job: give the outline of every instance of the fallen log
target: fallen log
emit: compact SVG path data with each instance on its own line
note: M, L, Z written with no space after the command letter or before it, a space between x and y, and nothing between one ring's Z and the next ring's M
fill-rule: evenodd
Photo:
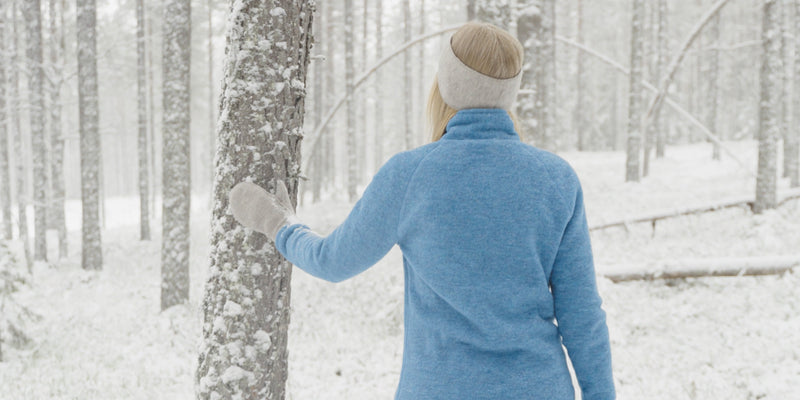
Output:
M590 225L589 230L594 231L601 230L617 226L627 228L628 225L637 223L650 222L655 230L655 224L659 220L694 214L698 214L733 207L741 207L745 206L752 208L754 201L753 196L739 196L708 205L695 206L658 211L636 217L628 218L620 220ZM790 200L796 198L800 198L800 188L796 188L780 193L778 205L781 205Z
M646 266L637 265L597 266L598 274L615 282L638 280L673 279L680 278L731 276L746 276L779 274L800 266L800 254L795 255L757 257L723 258L691 259L673 260Z

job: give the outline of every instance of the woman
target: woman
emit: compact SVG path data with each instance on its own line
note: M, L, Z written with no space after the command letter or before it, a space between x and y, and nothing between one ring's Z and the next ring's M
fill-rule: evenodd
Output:
M231 191L231 207L237 221L274 239L278 250L294 265L317 277L335 282L350 278L375 264L397 243L402 250L405 276L404 342L403 367L395 399L574 399L574 391L562 346L566 346L585 400L615 399L607 326L597 289L580 183L572 168L560 157L520 142L510 111L520 85L523 48L513 36L491 24L467 23L455 33L441 55L438 74L428 99L427 114L432 131L432 143L393 156L377 173L345 221L325 238L317 235L295 218L284 185L278 184L277 197L251 183L240 183Z

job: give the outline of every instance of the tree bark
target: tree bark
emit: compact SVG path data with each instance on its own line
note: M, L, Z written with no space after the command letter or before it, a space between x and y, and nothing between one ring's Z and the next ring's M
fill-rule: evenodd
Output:
M375 76L375 83L374 87L375 93L375 120L374 141L374 164L376 171L383 163L383 138L385 134L383 122L383 75L382 70L378 69ZM376 38L375 57L376 61L383 59L383 34L382 29L383 7L383 0L376 0L376 11L375 22Z
M668 9L668 4L667 0L658 0L658 9L657 16L658 20L657 33L657 49L656 78L661 80L663 75L666 71L668 59L669 43L667 27ZM662 158L665 154L665 147L668 129L665 119L661 117L660 109L654 114L652 123L655 128L655 154L656 158Z
M345 0L345 68L346 93L347 97L346 106L347 111L346 122L346 152L348 155L347 194L350 202L355 202L357 197L357 186L358 182L357 167L357 154L356 149L355 126L356 119L355 110L355 105L353 97L354 93L354 42L353 0Z
M640 162L642 127L642 93L643 41L644 4L643 0L633 0L633 9L631 31L631 38L629 94L628 127L626 162L626 181L640 181Z
M717 132L718 85L719 65L719 52L718 48L720 44L719 37L719 32L720 18L719 14L715 14L708 26L706 45L708 71L706 80L705 123L706 127L713 132ZM718 144L712 142L713 146L712 153L712 159L716 160L720 160L720 148Z
M13 234L11 220L12 216L11 211L11 181L9 159L9 146L7 126L6 97L6 60L10 57L2 57L0 60L0 203L2 203L3 235L4 239L8 241L12 239ZM4 5L0 10L0 47L5 51L9 50L5 48L5 27L6 9Z
M169 0L165 5L164 14L163 65L163 151L162 211L161 304L162 310L189 300L190 204L191 190L190 177L190 78L191 44L191 0Z
M149 207L149 181L148 158L147 115L146 81L145 58L146 50L145 45L144 22L144 0L137 0L136 4L137 26L137 96L138 128L138 183L140 207L140 240L150 240Z
M50 211L51 225L57 230L59 243L58 258L61 259L67 257L68 245L67 241L65 217L65 186L63 169L64 151L64 141L62 129L62 108L60 92L63 82L63 56L65 49L65 41L63 23L63 1L57 0L49 0L50 53L51 77L49 81L50 109L51 169L51 198Z
M576 132L577 140L577 147L578 151L585 151L587 146L587 137L589 133L586 122L586 115L588 112L587 102L585 100L584 87L586 83L585 70L583 51L578 50L576 53L576 101L573 116L573 125ZM577 12L576 42L580 43L584 43L583 32L583 0L577 0Z
M762 30L762 64L760 72L759 133L758 168L756 186L756 200L754 206L754 212L759 213L776 206L777 174L777 141L780 134L781 114L781 107L780 102L782 90L781 85L782 65L780 27L780 11L778 0L764 0L763 5Z
M510 0L477 0L475 6L475 18L480 21L491 23L505 30L509 30L512 18L512 5ZM546 2L550 0L542 0Z
M28 74L28 93L31 141L33 162L34 206L34 261L47 261L46 231L47 227L47 189L48 185L47 162L47 146L45 141L44 86L42 24L40 0L26 0L23 4L23 11L27 34L26 47L26 66Z
M77 26L79 117L81 164L82 222L82 265L83 269L98 270L102 268L102 244L99 220L99 204L101 147L100 146L96 42L96 0L76 0Z
M412 112L412 103L411 68L410 53L407 49L403 54L403 71L404 93L404 113L405 119L404 123L405 129L405 150L413 148L412 121L413 117ZM411 23L411 12L409 0L403 0L404 41L405 44L410 41L412 36Z
M234 220L229 210L228 193L236 183L247 180L273 191L278 180L285 181L292 200L296 204L304 108L305 84L311 42L313 1L274 0L269 3L257 0L236 0L230 2L225 68L217 135L218 140L211 236L211 263L203 302L204 320L197 375L198 399L284 399L287 374L287 334L289 319L291 266L277 251L266 236L244 228Z
M793 113L791 131L789 134L789 143L786 145L791 147L787 157L789 159L788 166L790 182L791 187L800 187L800 92L800 0L794 0L794 7L795 13L793 21L795 22L794 29L795 49L794 68Z

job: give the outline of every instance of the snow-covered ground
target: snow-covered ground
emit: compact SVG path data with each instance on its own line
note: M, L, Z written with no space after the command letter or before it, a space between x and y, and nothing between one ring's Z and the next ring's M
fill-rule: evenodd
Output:
M36 265L32 286L17 297L43 317L28 328L35 341L25 350L4 349L5 362L0 363L0 399L191 399L200 332L199 311L208 253L208 216L203 199L197 199L194 207L190 304L159 313L160 248L157 222L153 242L138 242L136 198L110 200L104 240L105 269L98 273L80 269L79 231L72 230L70 258L54 266ZM613 283L601 277L598 282L609 322L618 399L800 399L800 270L777 276L690 279L669 281ZM400 252L396 247L377 266L346 282L333 284L317 280L297 269L293 270L288 391L290 399L392 399L401 367L403 278ZM745 209L737 208L658 222L654 233L649 223L592 233L592 241L599 272L607 265L646 264L669 259L800 254L800 201L795 200L757 217ZM667 148L667 158L655 161L649 178L638 184L623 183L624 155L620 153L564 153L582 179L590 224L614 220L655 210L690 205L753 192L753 179L732 160L711 161L709 144ZM350 205L336 200L300 208L299 217L321 232L331 231L348 213ZM755 142L730 143L735 153L749 165L755 165ZM69 211L74 229L79 222L80 208L73 204Z

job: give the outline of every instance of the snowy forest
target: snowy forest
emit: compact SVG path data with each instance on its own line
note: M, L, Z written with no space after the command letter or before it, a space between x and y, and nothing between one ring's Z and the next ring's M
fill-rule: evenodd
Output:
M424 111L444 40L468 20L488 21L514 34L525 47L522 86L515 107L521 141L564 157L578 174L583 190L599 289L608 323L618 399L800 399L800 100L800 0L363 0L7 0L0 2L0 372L0 399L388 399L395 395L403 356L403 263L398 246L372 268L350 280L334 284L314 278L286 261L265 236L245 229L232 218L227 196L234 184L248 179L271 191L284 181L299 218L324 235L344 220L376 172L392 155L430 142Z

